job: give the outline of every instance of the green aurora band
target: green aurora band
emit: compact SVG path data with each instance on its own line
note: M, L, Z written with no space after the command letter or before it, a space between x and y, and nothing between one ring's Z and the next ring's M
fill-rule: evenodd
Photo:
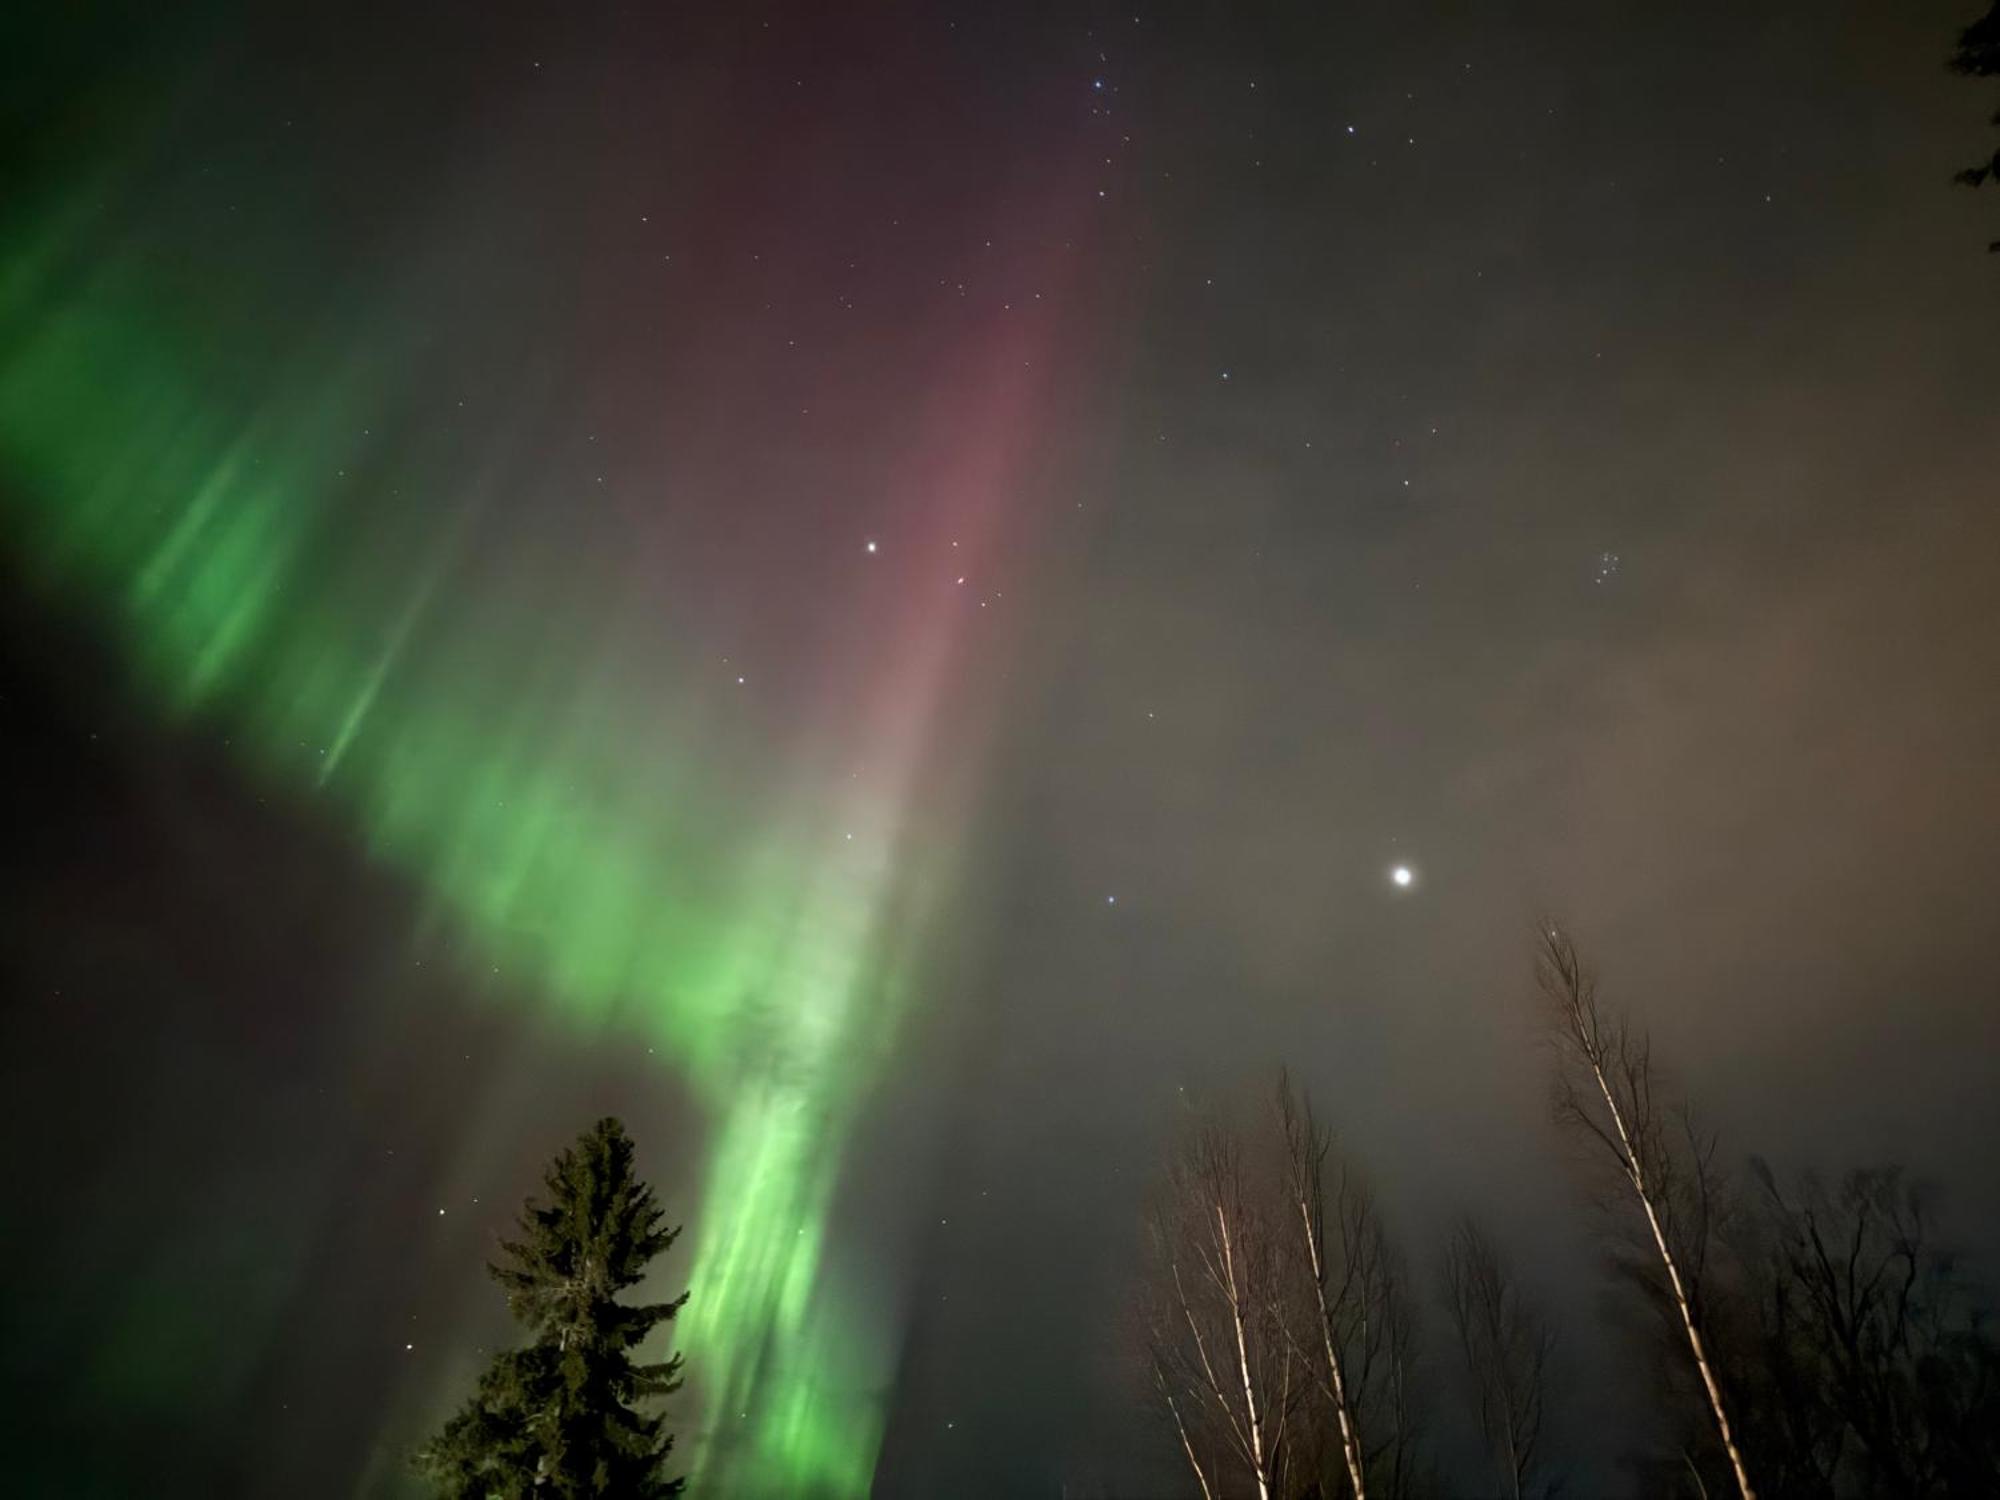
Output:
M862 1496L871 1483L896 1345L893 1322L829 1281L827 1227L850 1131L890 1058L919 974L924 926L951 881L951 817L916 810L964 802L931 769L966 612L947 569L997 532L1035 397L1024 375L1038 334L1010 333L977 354L979 419L912 457L910 484L954 497L919 540L942 587L909 600L893 660L830 666L825 691L851 725L838 778L801 751L771 785L747 785L716 722L735 685L689 669L663 671L630 622L630 589L604 589L599 558L496 570L483 526L519 455L495 450L469 477L396 416L419 351L383 346L397 299L366 320L372 348L329 306L303 328L256 316L275 289L189 286L98 221L117 185L102 180L60 198L12 205L0 278L0 510L17 563L40 595L111 633L162 712L228 738L248 774L319 805L432 903L476 971L499 970L570 1038L654 1051L692 1093L711 1122L703 1198L691 1221L693 1297L677 1329L707 1421L686 1459L723 1492Z

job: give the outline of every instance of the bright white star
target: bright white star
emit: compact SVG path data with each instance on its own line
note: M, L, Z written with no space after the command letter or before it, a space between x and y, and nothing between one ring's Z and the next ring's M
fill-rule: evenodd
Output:
M1408 888L1412 886L1415 878L1414 872L1408 865L1396 865L1390 873L1390 878L1395 885L1400 888Z

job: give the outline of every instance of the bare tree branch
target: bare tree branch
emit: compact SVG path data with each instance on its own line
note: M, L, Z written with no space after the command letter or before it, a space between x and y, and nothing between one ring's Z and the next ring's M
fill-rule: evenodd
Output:
M1677 1150L1654 1098L1656 1079L1647 1036L1603 1012L1595 985L1572 940L1559 926L1542 924L1535 976L1550 1009L1550 1033L1557 1051L1557 1111L1559 1119L1610 1156L1643 1219L1679 1329L1687 1345L1741 1500L1754 1500L1755 1492L1704 1333L1700 1280L1713 1223L1712 1141L1704 1145L1683 1113L1685 1144Z
M1281 1075L1277 1097L1279 1124L1285 1157L1286 1206L1302 1250L1304 1267L1312 1288L1320 1361L1317 1368L1325 1396L1335 1416L1344 1468L1355 1500L1366 1500L1367 1490L1357 1412L1349 1388L1341 1329L1353 1283L1353 1257L1343 1256L1343 1273L1338 1284L1330 1287L1333 1275L1326 1251L1324 1170L1332 1138L1315 1123L1309 1101L1296 1101L1287 1076Z
M1258 1500L1280 1496L1288 1462L1289 1426L1298 1403L1298 1362L1283 1333L1278 1309L1285 1294L1283 1244L1274 1232L1272 1200L1247 1170L1237 1135L1212 1119L1191 1130L1170 1165L1162 1194L1152 1214L1153 1290L1148 1349L1155 1380L1177 1429L1183 1453L1205 1496L1219 1496L1233 1487L1222 1478L1225 1465L1247 1480ZM1213 1460L1202 1457L1208 1449L1220 1450Z
M1473 1220L1461 1220L1447 1244L1442 1267L1446 1300L1476 1400L1480 1428L1509 1497L1520 1500L1533 1493L1537 1456L1545 1408L1547 1369L1554 1341L1547 1321L1527 1301L1505 1260Z
M1764 1190L1766 1250L1760 1366L1789 1464L1833 1491L1889 1494L2000 1493L2000 1414L1991 1385L2000 1354L1965 1295L1951 1258L1935 1248L1926 1199L1894 1167L1851 1171L1831 1190L1809 1173L1787 1192L1763 1161L1752 1168Z

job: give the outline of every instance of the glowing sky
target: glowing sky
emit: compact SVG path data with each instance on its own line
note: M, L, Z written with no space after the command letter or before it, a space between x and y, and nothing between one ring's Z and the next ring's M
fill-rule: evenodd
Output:
M1009 555L1036 512L1033 464L1051 453L1051 362L1076 246L1061 238L1077 210L1043 191L987 193L975 208L1005 245L980 259L981 301L925 324L914 312L960 296L917 276L895 212L937 208L889 183L831 246L727 204L728 172L679 173L693 143L666 136L655 173L629 158L615 207L584 193L561 211L616 216L575 248L581 302L607 273L645 336L609 350L566 325L505 341L501 368L468 369L454 318L504 316L508 292L441 309L486 224L443 223L454 247L309 269L272 244L323 244L346 233L337 210L263 161L224 208L161 140L190 99L168 86L135 101L143 142L49 175L13 214L0 323L0 409L12 528L32 589L95 616L129 655L161 712L225 738L248 775L345 829L369 858L408 878L469 966L510 976L550 1025L609 1048L641 1048L700 1107L704 1146L685 1277L703 1290L677 1327L715 1436L691 1442L696 1479L752 1493L865 1493L873 1467L895 1340L825 1268L825 1227L852 1121L893 1059L929 925L951 885L960 808L1007 655ZM744 423L760 419L822 437L811 475L761 476ZM755 162L770 181L810 180L839 141L821 133L761 146ZM806 607L776 628L736 612L772 562ZM1096 111L1078 105L1037 168L1062 185ZM703 325L705 300L757 283L767 318ZM644 380L613 388L619 410L586 417L606 360L642 361ZM716 453L681 402L697 388L734 429ZM821 282L806 290L760 274L781 247ZM903 386L851 433L856 385ZM577 336L573 387L534 368ZM259 118L264 152L283 159L295 120ZM525 55L511 89L540 86L554 70ZM568 85L582 99L607 82L591 65ZM910 321L921 335L899 348L880 320ZM477 190L439 176L420 191L462 197ZM679 597L700 576L717 599ZM474 174L513 171L474 154Z
M606 1108L624 1113L685 1234L663 1284L688 1288L681 1456L713 1495L1011 1494L1150 1471L1116 1392L1114 1283L1161 1116L1185 1084L1316 1059L1343 1121L1467 1196L1519 1179L1524 1216L1552 1190L1518 1158L1483 1178L1434 1140L1514 1140L1540 1095L1500 1065L1520 1044L1498 1003L1522 910L1552 900L1652 965L1676 1026L1715 1045L1717 1091L1789 1079L1776 1121L1846 1108L1835 1064L1968 1023L1992 856L1989 406L1994 285L1975 205L1940 191L1961 117L1933 57L1949 8L1839 31L1813 80L1789 76L1783 25L1716 46L1722 14L1499 22L1451 11L865 7L411 7L295 18L220 3L0 23L0 174L0 539L8 572L6 692L37 726L7 779L22 852L9 870L7 1069L56 1144L16 1150L22 1194L75 1193L59 1231L0 1260L9 1281L66 1288L23 1314L4 1367L64 1434L117 1418L86 1491L401 1493L403 1448L456 1399L504 1318L476 1268L539 1158ZM1932 995L1905 1031L1880 1018L1866 974ZM1922 1142L1928 1115L1881 1102L1883 1133Z

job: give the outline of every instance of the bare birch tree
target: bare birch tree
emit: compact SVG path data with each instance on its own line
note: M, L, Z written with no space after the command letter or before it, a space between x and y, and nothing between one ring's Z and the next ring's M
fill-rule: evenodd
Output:
M1332 1133L1317 1123L1309 1101L1295 1096L1287 1078L1281 1077L1277 1098L1277 1119L1283 1156L1284 1215L1295 1252L1290 1260L1306 1294L1284 1302L1298 1317L1287 1333L1329 1414L1346 1491L1359 1500L1400 1500L1412 1486L1417 1403L1413 1364L1415 1323L1400 1257L1385 1231L1373 1194L1350 1164L1333 1153Z
M1405 1500L1422 1487L1418 1448L1420 1405L1416 1365L1416 1315L1404 1257L1389 1237L1372 1192L1351 1182L1341 1198L1343 1227L1340 1241L1357 1293L1354 1303L1356 1322L1349 1341L1349 1366L1358 1388L1363 1429L1369 1438L1363 1449L1363 1462L1373 1500Z
M1444 1292L1474 1396L1481 1431L1509 1500L1524 1500L1536 1492L1538 1449L1545 1409L1547 1369L1554 1341L1549 1323L1527 1299L1507 1262L1474 1220L1467 1218L1459 1222L1448 1242L1442 1264Z
M1170 1354L1171 1345L1156 1336L1149 1344L1148 1353L1150 1367L1157 1390L1172 1421L1180 1448L1196 1479L1203 1500L1215 1500L1216 1492L1209 1473L1209 1467L1197 1449L1183 1404L1186 1397L1186 1380L1177 1378L1182 1368Z
M1151 1225L1153 1268L1148 1351L1154 1377L1201 1493L1212 1500L1245 1492L1263 1500L1281 1500L1291 1459L1292 1428L1306 1376L1285 1335L1281 1300L1287 1293L1283 1246L1275 1233L1269 1192L1246 1165L1239 1137L1212 1120L1192 1130L1170 1167Z
M1355 1288L1353 1259L1342 1254L1338 1270L1329 1254L1326 1227L1325 1167L1331 1147L1331 1135L1316 1124L1309 1101L1296 1100L1287 1076L1281 1076L1278 1092L1278 1116L1285 1157L1286 1216L1300 1248L1302 1268L1311 1284L1317 1350L1309 1343L1303 1348L1335 1420L1343 1466L1355 1500L1366 1500L1367 1489L1355 1391L1351 1391L1344 1346ZM1338 1193L1346 1195L1345 1172Z
M1715 1230L1714 1142L1698 1134L1685 1110L1671 1112L1656 1099L1657 1078L1647 1036L1601 1007L1594 978L1586 969L1571 938L1559 926L1542 925L1536 969L1538 985L1550 1006L1550 1031L1557 1055L1555 1106L1558 1120L1610 1157L1641 1218L1679 1338L1686 1344L1741 1500L1755 1500L1755 1493L1705 1333L1701 1278Z

